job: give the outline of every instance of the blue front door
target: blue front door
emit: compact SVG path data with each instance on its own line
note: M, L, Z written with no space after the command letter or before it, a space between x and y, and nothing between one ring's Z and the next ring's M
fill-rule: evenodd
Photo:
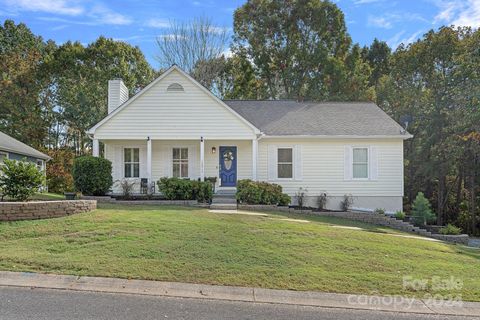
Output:
M237 147L233 146L219 146L219 152L220 174L221 186L229 187L236 186L237 174Z

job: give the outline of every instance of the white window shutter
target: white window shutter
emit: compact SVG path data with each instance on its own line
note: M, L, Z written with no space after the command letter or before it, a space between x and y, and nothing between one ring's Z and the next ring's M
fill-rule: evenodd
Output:
M114 154L115 164L113 170L114 171L113 178L114 181L117 180L124 178L124 164L123 147L121 146L115 146L114 149Z
M188 149L188 174L190 179L192 179L196 180L200 176L199 172L200 170L197 158L197 150L196 146L189 146Z
M172 156L173 148L170 146L163 146L161 149L163 154L162 157L163 162L164 166L164 171L163 176L168 177L172 177L173 175L172 160Z
M370 180L378 180L378 151L376 146L371 146L369 150L370 150L369 167L370 174L369 175Z
M352 163L352 150L351 146L345 146L344 149L344 180L352 180L353 176L352 170L353 172Z
M139 169L139 178L144 178L147 176L146 173L146 157L147 159L146 151L146 147L139 147L139 162L140 160Z
M268 162L267 160L268 166L268 180L276 180L277 178L277 147L274 145L268 145Z
M302 146L300 145L295 145L294 150L294 157L293 161L294 169L294 179L297 180L301 180L303 179L302 156Z

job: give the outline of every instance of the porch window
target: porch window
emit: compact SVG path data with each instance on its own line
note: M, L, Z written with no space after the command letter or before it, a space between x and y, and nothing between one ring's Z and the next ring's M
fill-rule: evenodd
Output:
M360 147L362 148L353 148L353 171L352 169L354 179L368 179L368 148L364 147Z
M173 177L184 178L188 178L188 148L173 148Z
M278 178L292 178L293 176L293 149L291 148L278 148L277 151L277 157L278 174Z
M124 151L124 172L125 178L137 178L140 176L139 173L140 166L139 155L139 148L125 148Z
M37 160L36 162L38 170L41 171L45 170L44 169L43 162L43 160Z

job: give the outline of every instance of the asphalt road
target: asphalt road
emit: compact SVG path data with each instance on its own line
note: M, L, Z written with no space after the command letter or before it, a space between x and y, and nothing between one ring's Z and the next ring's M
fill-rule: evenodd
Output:
M117 320L130 319L138 320L159 319L192 319L199 320L232 319L273 319L277 320L290 319L302 320L307 319L315 319L356 320L367 319L371 320L382 319L478 319L478 318L437 316L356 310L296 306L211 300L158 297L138 295L98 293L60 290L0 287L0 319L10 319L14 320L27 319L113 319Z

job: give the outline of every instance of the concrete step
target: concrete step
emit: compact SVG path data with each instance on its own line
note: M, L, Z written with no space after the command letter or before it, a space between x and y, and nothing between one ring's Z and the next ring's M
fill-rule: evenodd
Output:
M212 202L212 204L236 204L237 202L238 201L234 198L226 197L213 197Z
M210 209L215 210L236 210L237 208L237 204L216 204L212 203L210 206Z

